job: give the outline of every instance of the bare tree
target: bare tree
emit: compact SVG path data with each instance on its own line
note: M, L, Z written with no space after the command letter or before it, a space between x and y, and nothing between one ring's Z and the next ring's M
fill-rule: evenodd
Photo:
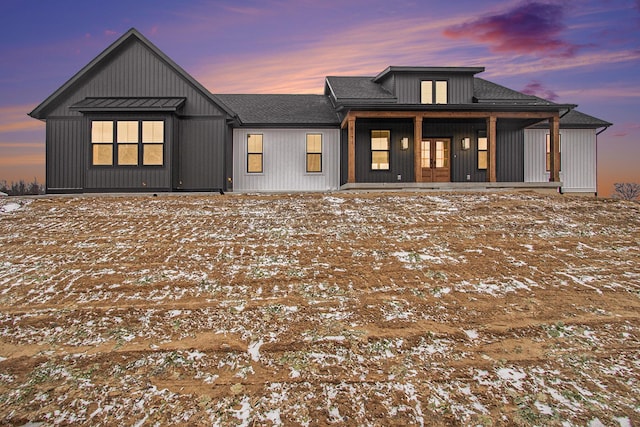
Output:
M613 197L618 199L627 200L636 200L640 195L640 184L636 183L614 183L615 192Z

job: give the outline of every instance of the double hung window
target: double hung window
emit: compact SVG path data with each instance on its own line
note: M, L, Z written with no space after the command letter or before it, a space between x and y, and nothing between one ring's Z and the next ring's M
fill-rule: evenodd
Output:
M306 173L317 173L322 172L322 134L306 134Z
M371 170L390 170L390 130L371 130Z
M263 173L263 134L249 134L247 137L247 173Z

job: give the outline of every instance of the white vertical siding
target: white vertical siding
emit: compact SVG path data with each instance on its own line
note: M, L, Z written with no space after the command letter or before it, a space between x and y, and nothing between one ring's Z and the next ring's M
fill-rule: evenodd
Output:
M562 182L562 191L567 192L596 192L596 134L594 129L561 129L561 169L560 178ZM549 174L546 170L546 135L550 132L545 129L526 129L525 134L524 178L525 182L545 182L549 180Z
M334 190L339 187L340 137L340 131L336 129L253 129L241 128L233 130L233 190L238 192L257 191L321 191ZM322 134L322 173L306 173L306 137L307 133L315 133ZM247 173L247 134L263 134L263 174Z

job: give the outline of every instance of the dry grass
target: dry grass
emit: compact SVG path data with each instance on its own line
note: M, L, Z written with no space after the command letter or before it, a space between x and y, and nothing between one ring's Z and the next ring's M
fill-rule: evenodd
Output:
M29 421L50 424L127 425L184 424L197 425L328 425L584 425L590 422L608 425L640 424L640 207L634 203L520 193L358 193L298 195L70 197L0 200L0 242L0 424L20 425Z

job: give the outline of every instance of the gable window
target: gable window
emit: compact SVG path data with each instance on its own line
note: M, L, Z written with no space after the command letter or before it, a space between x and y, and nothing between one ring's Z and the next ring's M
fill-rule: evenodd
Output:
M322 172L322 134L306 134L306 171L309 173Z
M486 170L488 162L487 161L488 155L487 140L486 131L478 131L478 148L477 146L478 153L478 169L482 169Z
M162 166L164 162L164 121L151 121L128 120L124 121L91 121L92 165L97 166Z
M550 134L546 134L546 171L550 173L551 155L550 138ZM562 149L561 142L561 138L559 135L559 142L558 140L559 148L559 155L558 160L561 167L561 147Z
M247 137L247 173L263 173L263 134L249 134Z
M371 170L390 170L390 130L371 130Z
M421 83L421 104L448 104L448 82L445 80L422 80Z

